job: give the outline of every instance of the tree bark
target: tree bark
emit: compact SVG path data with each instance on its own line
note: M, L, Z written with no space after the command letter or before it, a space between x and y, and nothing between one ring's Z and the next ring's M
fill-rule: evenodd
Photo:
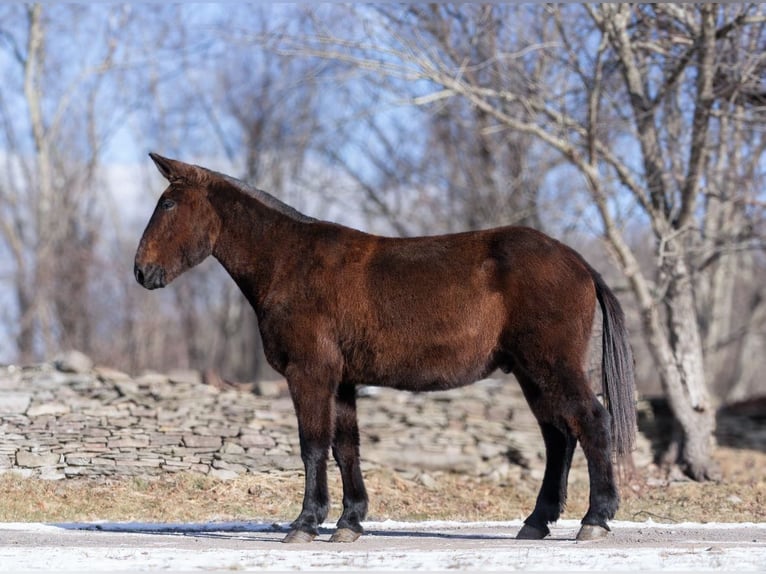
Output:
M670 350L673 358L663 366L663 386L674 414L681 427L678 449L679 458L675 462L691 477L697 480L717 479L720 475L711 455L714 444L715 412L706 385L701 338L694 300L694 289L687 265L679 254L668 254L662 266L662 272L667 278L667 291L663 301L667 315ZM681 239L667 243L666 248L672 249L674 243L679 243Z
M645 180L653 209L649 214L658 241L659 281L666 289L662 300L667 320L665 328L654 319L646 326L651 332L648 338L660 372L662 385L681 431L678 435L681 444L671 444L672 451L679 453L676 461L688 475L697 480L716 478L718 474L711 456L715 426L715 414L706 385L702 340L695 303L694 287L686 259L689 252L688 227L694 214L707 144L706 140L712 104L712 80L714 73L715 28L714 11L710 6L700 7L701 31L697 45L697 79L687 169L679 188L680 206L673 209L672 199L674 186L666 170L659 134L658 101L650 97L644 66L639 63L628 29L632 6L622 5L603 5L604 30L618 56L630 102L641 152Z

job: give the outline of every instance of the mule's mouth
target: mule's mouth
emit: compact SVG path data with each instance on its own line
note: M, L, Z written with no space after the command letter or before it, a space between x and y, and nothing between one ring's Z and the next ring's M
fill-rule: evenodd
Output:
M165 276L165 271L161 266L150 264L143 266L139 266L137 262L134 266L134 275L138 283L147 289L151 290L165 287L166 283Z

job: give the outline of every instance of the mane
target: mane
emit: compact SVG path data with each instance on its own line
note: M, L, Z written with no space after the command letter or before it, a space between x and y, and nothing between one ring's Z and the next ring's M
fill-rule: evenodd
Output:
M298 211L267 192L251 186L242 181L231 176L210 170L208 170L213 175L223 180L237 189L267 206L292 219L304 223L312 223L320 220L306 215Z

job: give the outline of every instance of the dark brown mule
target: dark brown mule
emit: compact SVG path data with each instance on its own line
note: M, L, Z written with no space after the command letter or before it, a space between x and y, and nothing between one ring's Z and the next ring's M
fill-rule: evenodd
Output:
M372 385L415 391L450 389L472 383L496 369L514 373L540 425L546 449L546 470L537 503L517 537L538 539L545 537L565 506L568 474L577 440L584 450L590 478L590 504L578 537L584 539L604 536L619 504L613 472L612 451L625 456L633 444L635 422L633 364L621 307L599 275L572 249L531 228L509 227L450 235L401 239L381 237L306 217L266 193L207 169L149 154L170 184L161 196L138 247L135 262L135 279L148 290L162 287L212 254L231 275L256 312L268 362L287 379L298 421L302 461L305 466L305 490L302 510L284 541L310 541L328 514L327 458L330 448L341 471L344 507L332 541L352 541L360 535L369 503L360 468L355 386ZM603 387L608 413L595 396L583 370L597 299L603 312Z

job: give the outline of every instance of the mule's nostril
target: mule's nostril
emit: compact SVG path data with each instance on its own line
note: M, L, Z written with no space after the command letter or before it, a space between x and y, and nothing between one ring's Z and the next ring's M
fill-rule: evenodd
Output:
M138 264L134 264L134 274L137 282L145 288L151 290L164 287L165 285L165 272L163 268L156 264L151 263L140 266Z
M134 266L134 275L138 283L142 285L144 284L144 274L137 264L135 265Z

